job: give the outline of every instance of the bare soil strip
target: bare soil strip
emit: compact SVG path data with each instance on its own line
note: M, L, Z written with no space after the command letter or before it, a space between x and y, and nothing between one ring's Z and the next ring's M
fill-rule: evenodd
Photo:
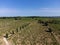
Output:
M6 45L10 45L9 44L6 38L3 37L3 39Z

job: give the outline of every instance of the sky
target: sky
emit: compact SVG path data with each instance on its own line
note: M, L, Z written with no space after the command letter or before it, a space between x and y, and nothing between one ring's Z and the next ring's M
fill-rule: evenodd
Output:
M60 16L60 0L0 0L0 16Z

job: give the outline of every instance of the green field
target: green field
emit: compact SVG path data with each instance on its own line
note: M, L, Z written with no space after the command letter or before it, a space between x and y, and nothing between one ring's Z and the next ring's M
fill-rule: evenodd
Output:
M9 44L10 45L60 45L59 40L60 42L60 18L51 18L37 17L28 17L30 18L26 17L12 17L6 18L8 17L4 18L6 17L2 18L0 18L0 38L1 42L0 40L0 45L5 45L3 43L5 42L3 41L2 40L3 36L4 37L8 40ZM53 31L49 32L49 31L48 27L49 28ZM47 25L46 26L46 24L47 24Z

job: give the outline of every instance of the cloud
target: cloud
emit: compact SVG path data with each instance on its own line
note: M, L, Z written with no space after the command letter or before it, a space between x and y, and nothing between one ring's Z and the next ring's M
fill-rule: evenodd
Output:
M60 13L60 8L40 8L40 12L49 12L56 13Z
M38 15L42 16L43 14L43 16L48 15L46 16L51 15L49 16L56 15L54 16L59 15L60 15L60 8L46 8L34 9L21 9L9 8L0 8L0 15L4 15L2 16L9 15L11 16L16 15L14 16L21 15L19 16L24 15L22 16L29 15Z
M16 13L16 9L6 8L0 8L0 14L7 13Z
M31 9L21 10L21 13L60 13L60 8L42 8L38 9Z
M0 8L0 12L1 14L4 13L35 13L46 12L59 13L60 13L60 8L43 8L32 10L34 9L28 10L30 9L22 10L18 9L6 8Z

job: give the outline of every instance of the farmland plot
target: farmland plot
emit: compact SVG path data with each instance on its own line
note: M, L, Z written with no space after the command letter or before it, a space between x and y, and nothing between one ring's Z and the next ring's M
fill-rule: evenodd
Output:
M1 39L0 37L1 41L0 40L1 43L0 44L3 45L5 44L4 40L2 40L2 36L3 38L4 36L9 44L10 45L59 45L59 43L56 39L52 33L48 32L45 31L49 28L48 27L52 28L53 31L55 35L59 38L57 31L58 32L60 33L58 30L53 30L55 29L53 24L49 24L49 22L47 26L45 25L43 27L43 22L42 24L40 23L38 23L38 18L37 20L33 19L26 19L18 20L14 20L2 19L4 20L0 20L1 21L0 24L0 33ZM43 20L44 22L46 21L44 20ZM51 19L47 20L48 21ZM44 25L45 24L47 23L44 23ZM42 19L41 18L41 20L42 20Z

